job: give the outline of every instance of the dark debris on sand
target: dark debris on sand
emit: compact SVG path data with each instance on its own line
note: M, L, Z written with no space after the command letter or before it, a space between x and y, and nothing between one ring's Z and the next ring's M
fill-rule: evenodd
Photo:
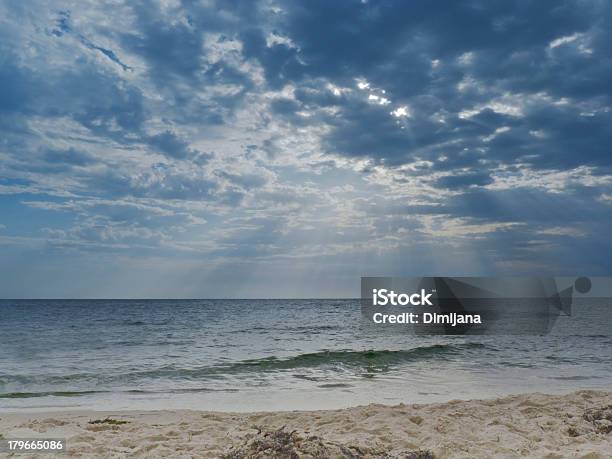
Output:
M604 434L612 433L612 405L608 405L608 406L589 409L585 411L583 418L594 425L596 432Z
M311 436L303 437L295 431L289 431L282 427L277 430L265 431L259 430L257 434L241 446L233 448L221 457L225 459L261 459L265 458L276 459L303 459L328 458L351 459L434 459L434 455L429 451L412 451L393 454L379 448L373 448L354 445L342 444L326 440L318 436Z
M97 424L118 425L122 425L130 423L128 422L130 421L126 421L114 419L108 417L104 419L92 420L87 423L93 425Z

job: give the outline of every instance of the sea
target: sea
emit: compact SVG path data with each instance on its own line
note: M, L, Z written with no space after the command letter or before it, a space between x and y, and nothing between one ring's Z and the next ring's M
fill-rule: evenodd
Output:
M393 404L439 402L454 399L488 398L526 392L563 393L580 389L612 389L612 301L608 299L588 299L574 306L572 317L560 317L552 333L544 336L417 336L400 332L388 333L362 320L359 299L262 300L0 300L0 412L49 411L86 409L109 410L190 409L241 412L250 411L332 409L372 403Z

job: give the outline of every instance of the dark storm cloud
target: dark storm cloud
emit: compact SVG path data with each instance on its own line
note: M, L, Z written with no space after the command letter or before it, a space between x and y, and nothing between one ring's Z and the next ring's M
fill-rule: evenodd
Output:
M522 161L537 169L572 168L581 165L609 167L611 158L606 147L612 140L611 90L607 81L612 69L612 54L609 46L611 7L604 2L416 2L352 2L354 3L318 2L284 4L277 27L294 45L265 46L265 28L254 28L248 31L246 54L262 63L271 88L290 83L297 85L294 98L310 109L334 106L339 110L332 116L313 117L313 123L324 122L334 127L324 140L328 151L351 157L367 157L393 166L446 154L452 160L440 167L448 167L461 155L461 163L476 167L479 156L468 161L469 150L485 151L486 158L499 165ZM394 105L377 106L366 103L366 97L335 97L321 86L313 87L311 81L327 81L352 88L357 77L367 80L373 88L383 88ZM408 103L412 114L402 129L388 113L392 107ZM273 112L291 119L298 107L294 102L283 100L272 103ZM512 103L515 113L507 113L498 105ZM489 138L498 128L511 128L508 132ZM294 118L295 124L304 124L304 119ZM473 111L469 116L461 116L463 111ZM435 120L444 116L444 123Z
M503 1L481 2L447 2L422 0L410 2L354 2L349 5L334 2L316 1L306 5L296 2L286 9L287 17L286 27L300 51L300 58L308 64L303 74L331 77L351 78L350 72L371 77L374 83L390 90L398 96L415 95L431 88L432 78L428 75L430 59L448 60L467 52L483 52L495 61L483 61L483 72L495 79L501 77L518 76L518 72L507 72L493 64L505 62L512 52L530 50L543 51L550 41L559 37L588 30L601 19L598 15L605 6L595 2L509 2ZM439 78L444 82L461 76L461 72L455 69Z
M493 182L493 180L489 174L485 173L469 173L471 174L455 175L442 177L437 180L436 184L444 188L455 189L461 188L472 185L480 186L487 185Z
M101 53L113 62L117 64L124 70L132 70L132 68L124 64L116 54L112 50L101 47L97 45L81 34L76 33L76 35L83 45L90 49L98 51ZM74 32L70 25L70 11L60 11L57 16L56 27L51 30L51 34L57 37L61 37L65 34Z
M177 8L169 7L165 13L159 5L153 6L147 2L136 2L130 5L136 19L135 30L119 32L119 42L126 51L144 60L147 66L147 74L169 105L178 110L173 114L176 120L183 123L195 122L216 125L223 124L242 100L247 92L253 88L253 82L248 72L236 65L236 60L242 60L243 56L237 51L233 52L235 60L211 58L211 51L204 42L207 34L215 34L208 46L221 46L235 40L248 25L247 18L257 14L256 4L251 2L213 2L209 4L193 2L182 2ZM212 94L207 96L205 101L195 98L193 92L217 85L234 85L239 89L230 94Z
M449 199L437 212L446 213L453 215L463 215L481 220L502 221L521 221L544 224L565 225L577 223L602 222L607 221L612 224L612 216L608 205L595 200L592 189L582 187L567 193L558 193L526 188L498 191L475 189Z
M187 78L196 78L196 73L200 68L200 61L202 49L201 37L202 31L191 26L185 16L183 21L179 21L169 24L157 16L158 11L142 6L135 8L140 26L134 33L125 33L122 39L122 43L128 50L144 57L153 69L152 75L157 79L160 85L167 84L167 79L176 76Z
M16 66L14 57L10 55L2 54L2 65L0 65L0 114L13 113L22 111L25 104L32 98L31 90L34 89L32 78L28 73L23 71Z
M247 58L255 58L261 63L265 71L265 75L268 82L273 88L277 89L288 83L299 81L307 70L307 66L303 65L298 59L298 50L285 44L277 44L267 45L264 30L252 28L241 33L240 38L245 45L244 49L244 53Z
M86 152L80 151L73 148L70 148L66 150L54 150L52 149L45 152L43 157L46 162L58 164L58 163L63 164L79 166L85 166L96 162L96 158Z
M166 131L148 138L148 143L163 153L176 158L185 158L192 153L189 148L189 144L170 131Z
M139 131L145 118L141 91L136 88L125 87L114 77L85 65L78 65L65 70L49 70L43 74L18 64L18 58L10 53L3 56L3 65L0 71L0 111L11 113L16 117L23 116L40 116L52 118L68 116L94 132L115 139L120 139L131 133Z

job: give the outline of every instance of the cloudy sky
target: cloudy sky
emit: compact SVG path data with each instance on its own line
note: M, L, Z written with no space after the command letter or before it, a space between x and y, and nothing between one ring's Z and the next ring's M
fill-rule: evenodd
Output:
M279 1L45 2L0 2L0 297L309 297L358 296L361 275L431 275L610 274L612 270L612 35L612 3L605 1Z

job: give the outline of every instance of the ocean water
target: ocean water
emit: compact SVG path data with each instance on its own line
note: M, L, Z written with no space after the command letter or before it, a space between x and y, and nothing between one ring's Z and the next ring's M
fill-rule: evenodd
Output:
M83 409L115 410L124 409L191 409L236 411L312 409L331 409L370 403L429 402L463 398L484 398L530 391L561 393L577 389L612 389L612 301L603 299L590 299L574 305L573 317L560 319L553 334L545 336L413 336L401 333L383 333L380 327L367 326L361 319L359 300L0 300L0 411Z

